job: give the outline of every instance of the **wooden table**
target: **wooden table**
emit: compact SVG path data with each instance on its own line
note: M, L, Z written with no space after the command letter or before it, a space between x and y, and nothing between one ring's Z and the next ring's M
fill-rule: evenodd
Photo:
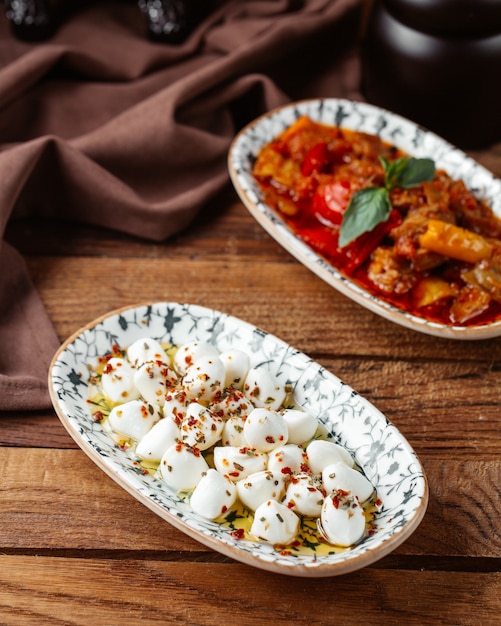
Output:
M26 415L3 415L0 419L0 508L2 520L0 546L0 623L5 624L82 624L86 626L142 624L285 624L467 624L484 626L501 623L501 339L469 343L437 339L395 326L346 299L309 272L270 238L230 191L206 209L191 229L165 243L155 244L112 232L67 224L53 224L28 221L9 225L8 238L26 257L32 276L62 341L92 319L116 308L152 299L191 302L226 311L270 332L314 358L375 404L395 423L420 456L430 481L430 503L425 519L411 538L390 555L364 570L337 578L305 579L276 575L240 564L208 549L171 527L117 486L71 440L52 410Z

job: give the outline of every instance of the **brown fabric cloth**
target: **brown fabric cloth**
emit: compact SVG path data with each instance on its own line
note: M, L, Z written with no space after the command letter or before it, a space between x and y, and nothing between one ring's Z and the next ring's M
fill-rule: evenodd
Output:
M239 127L267 110L288 101L311 96L358 96L358 65L355 51L360 8L358 0L235 0L221 3L200 23L181 46L153 43L146 39L144 18L135 2L114 1L90 3L69 18L48 42L28 44L13 38L6 17L0 15L0 317L0 410L42 409L50 406L47 385L48 365L60 341L33 286L22 257L3 239L8 220L30 216L69 220L116 229L153 240L163 240L187 227L206 203L228 184L226 161L229 145Z

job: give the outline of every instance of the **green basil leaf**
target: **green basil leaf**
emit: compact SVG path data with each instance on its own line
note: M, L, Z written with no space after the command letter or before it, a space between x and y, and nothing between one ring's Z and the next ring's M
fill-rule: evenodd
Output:
M339 245L341 248L345 246L362 234L371 230L380 223L387 220L392 209L389 196L388 189L377 187L369 187L360 190L353 195L347 208L344 213L339 236Z
M392 183L390 188L396 187L405 188L403 189L414 187L422 182L432 180L435 174L435 166L433 160L428 158L418 159L412 157L408 159L397 159L390 167L395 163L399 163L392 172L392 176L386 184L388 189L388 182ZM400 161L406 161L405 166L401 167Z
M398 182L403 176L408 164L408 158L400 158L390 162L384 157L380 155L379 159L383 166L385 177L385 187L389 190L398 185Z

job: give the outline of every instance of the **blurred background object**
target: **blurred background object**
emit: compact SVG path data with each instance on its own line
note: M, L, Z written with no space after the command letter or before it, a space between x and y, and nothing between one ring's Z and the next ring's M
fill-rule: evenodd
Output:
M27 41L40 41L50 38L65 19L71 14L86 4L90 4L93 0L5 0L5 12L13 33L18 38ZM145 16L146 24L146 33L149 39L156 41L175 44L183 42L197 22L204 17L215 3L208 0L197 2L193 0L137 0L138 7Z
M501 140L501 89L499 81L501 73L501 2L497 0L371 0L367 6L362 35L362 91L368 101L401 114L435 132L464 149L485 147Z

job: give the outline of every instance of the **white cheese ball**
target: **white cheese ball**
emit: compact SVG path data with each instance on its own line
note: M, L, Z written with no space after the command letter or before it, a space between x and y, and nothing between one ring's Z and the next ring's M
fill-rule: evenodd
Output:
M244 431L245 419L239 416L233 416L225 421L221 438L223 446L246 447L246 443L243 432Z
M213 345L206 342L198 341L192 341L181 345L174 355L173 364L175 369L180 375L184 375L191 366L201 357L206 357L219 358L218 350Z
M297 409L285 409L281 412L288 426L289 443L303 444L312 439L316 432L318 427L318 421L316 417L308 411Z
M246 395L251 401L255 407L268 408L278 410L286 398L286 393L285 386L279 382L277 378L268 371L263 368L251 368L248 373L243 388Z
M300 474L292 476L287 488L286 495L283 504L292 510L301 515L308 517L319 517L321 513L324 497L318 481L308 474Z
M244 395L242 391L230 387L226 387L223 392L220 398L211 403L211 409L217 414L226 419L232 416L237 416L246 417L254 408L249 399Z
M362 503L366 502L374 493L374 488L371 482L360 472L353 468L349 467L344 462L337 462L326 467L322 473L322 478L325 489L329 492L341 490L352 494Z
M274 500L268 500L259 506L254 515L254 519L249 532L258 539L273 545L285 545L293 541L298 534L300 523L299 517L291 510L282 504Z
M286 444L285 446L281 446L269 453L268 464L268 468L272 471L279 471L285 474L301 473L307 465L307 457L303 448L295 444Z
M234 348L223 352L220 354L220 358L223 363L226 372L225 381L225 387L229 387L232 386L241 390L250 367L250 358L246 353L238 349Z
M213 413L207 407L196 402L194 402L188 405L185 416L180 425L180 437L183 442L192 447L196 447L200 450L206 450L220 440L224 425L224 421Z
M161 476L164 482L169 486L176 491L190 490L196 487L209 468L208 464L200 452L184 444L177 442L167 449L162 457L159 467Z
M190 499L191 507L195 513L206 519L213 520L225 516L236 500L237 496L237 492L235 484L226 476L224 476L215 469L210 468L195 488Z
M137 368L146 362L151 361L160 361L166 363L170 361L165 351L159 341L149 337L136 340L127 349L127 356L131 364Z
M192 401L187 397L185 392L181 390L174 390L172 391L167 391L163 407L163 413L165 417L170 417L175 420L177 424L180 424L186 413L187 408Z
M135 370L126 359L119 357L112 357L106 362L101 379L101 384L104 395L114 403L125 402L139 398L140 394L134 383L134 376Z
M250 447L265 452L269 452L274 449L287 443L288 437L288 432L287 425L284 418L281 414L274 410L266 408L255 408L250 412L245 421L244 430L244 437Z
M158 406L137 399L114 407L110 412L108 419L109 427L116 433L131 439L138 440L142 439L152 427L161 417Z
M225 376L224 367L219 357L207 356L202 356L195 361L193 365L189 367L183 379L183 388L190 397L194 399L199 399L208 402L212 401L217 395L222 393L224 389L224 378Z
M344 491L331 493L324 500L320 519L321 529L325 537L330 543L343 547L349 547L359 542L364 537L366 526L366 522L363 508L355 497L351 495L346 495Z
M165 417L158 422L141 438L136 447L136 453L141 459L157 462L159 462L166 450L178 440L180 435L179 428L171 417Z
M269 500L281 500L285 489L285 478L283 474L265 470L250 475L236 484L237 493L242 504L254 512L263 502Z
M165 399L165 395L169 385L173 384L177 380L167 364L161 361L150 361L142 364L134 373L134 383L144 400L163 406Z
M342 446L331 441L323 440L314 440L308 444L306 450L308 457L309 466L313 473L321 474L324 468L329 465L340 461L351 467L353 466L353 459L348 451Z
M216 469L221 473L229 476L232 481L236 482L247 477L251 474L266 469L268 457L266 453L248 448L242 448L230 446L216 446L214 449L214 464Z

